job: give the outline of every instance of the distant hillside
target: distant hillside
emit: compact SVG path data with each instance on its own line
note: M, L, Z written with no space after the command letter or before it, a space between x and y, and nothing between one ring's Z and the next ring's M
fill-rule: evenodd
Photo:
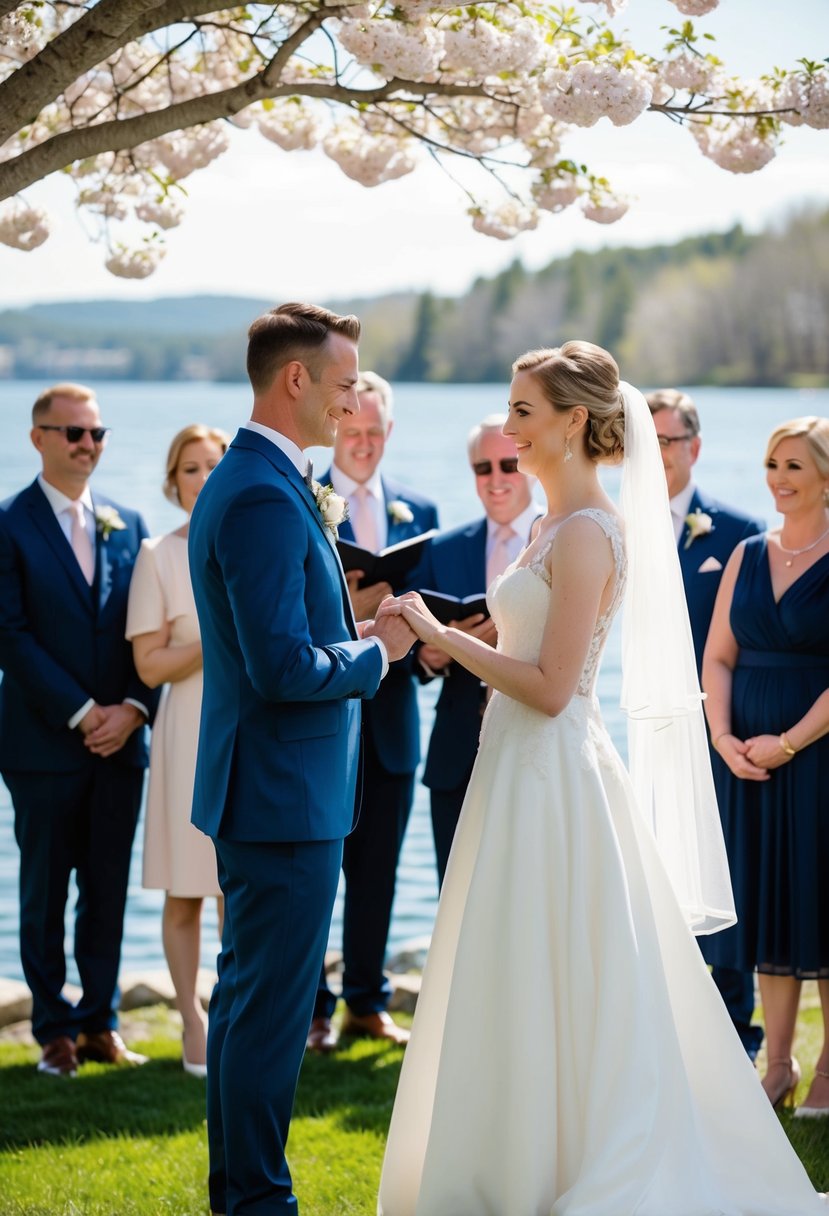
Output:
M396 381L503 382L516 355L531 347L554 345L576 336L607 346L617 357L627 378L644 384L829 384L829 211L794 216L780 229L749 236L740 227L667 245L575 253L531 274L518 261L495 277L478 279L462 297L449 298L405 292L367 299L320 301L340 312L356 312L362 320L361 363ZM65 378L244 380L244 334L251 320L274 302L250 298L200 295L147 301L94 301L48 304L0 313L0 376L41 379Z

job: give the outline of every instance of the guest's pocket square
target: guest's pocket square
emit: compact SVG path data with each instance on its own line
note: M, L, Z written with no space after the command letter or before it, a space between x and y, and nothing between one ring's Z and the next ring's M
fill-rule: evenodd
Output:
M698 573L705 573L721 571L723 568L722 563L713 556L709 556L698 569Z

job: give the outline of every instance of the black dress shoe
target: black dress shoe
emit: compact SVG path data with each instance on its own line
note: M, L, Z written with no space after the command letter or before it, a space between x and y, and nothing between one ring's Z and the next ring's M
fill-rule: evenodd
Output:
M408 1043L410 1036L409 1030L398 1026L387 1012L374 1012L364 1015L359 1015L347 1010L342 1027L342 1034L357 1037L369 1037L375 1039L388 1041L403 1046Z
M329 1018L325 1017L313 1018L307 1037L306 1049L323 1054L328 1054L336 1049L338 1041L338 1035Z

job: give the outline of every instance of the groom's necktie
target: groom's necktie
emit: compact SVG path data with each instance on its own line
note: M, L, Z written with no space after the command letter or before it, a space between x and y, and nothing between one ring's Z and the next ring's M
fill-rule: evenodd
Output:
M67 509L71 517L71 545L87 584L91 585L94 579L95 559L93 548L86 526L84 508L80 501L76 501Z
M510 524L502 524L496 529L494 542L487 561L486 574L487 588L493 583L498 576L502 574L511 561L510 543L517 534Z

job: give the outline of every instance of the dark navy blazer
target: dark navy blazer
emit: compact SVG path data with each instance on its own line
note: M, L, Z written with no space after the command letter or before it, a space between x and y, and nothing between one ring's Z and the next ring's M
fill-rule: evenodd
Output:
M341 565L312 493L289 458L266 437L243 427L201 491L192 515L189 537L190 570L202 637L204 682L192 821L206 834L230 841L300 842L344 837L352 828L359 750L361 698L375 695L384 665L379 645L358 639Z
M372 734L380 762L388 772L401 775L414 772L420 759L419 723L415 684L408 661L393 664L372 702L363 708L370 718ZM412 522L398 522L388 513L388 533L386 545L390 546L438 527L438 512L434 503L393 480L381 477L383 496L387 511L390 502L404 502L413 516ZM339 530L343 539L355 541L352 525L347 521ZM330 468L320 479L323 485L331 481Z
M712 530L704 535L699 535L689 543L690 530L686 523L679 540L679 555L695 650L698 670L701 670L703 653L717 594L725 565L737 545L745 538L763 532L765 525L762 521L735 510L695 490L688 513L693 515L697 510L712 517Z
M37 480L0 506L0 667L4 676L0 691L0 771L63 772L80 770L91 758L78 731L68 729L67 722L91 698L103 705L122 703L128 696L145 705L152 716L160 693L145 687L135 672L131 645L125 638L128 591L134 563L147 529L140 515L94 493L92 505L115 508L126 527L97 537L95 578L91 588L85 581L71 546ZM140 767L147 765L146 731L138 729L112 759L117 764Z

